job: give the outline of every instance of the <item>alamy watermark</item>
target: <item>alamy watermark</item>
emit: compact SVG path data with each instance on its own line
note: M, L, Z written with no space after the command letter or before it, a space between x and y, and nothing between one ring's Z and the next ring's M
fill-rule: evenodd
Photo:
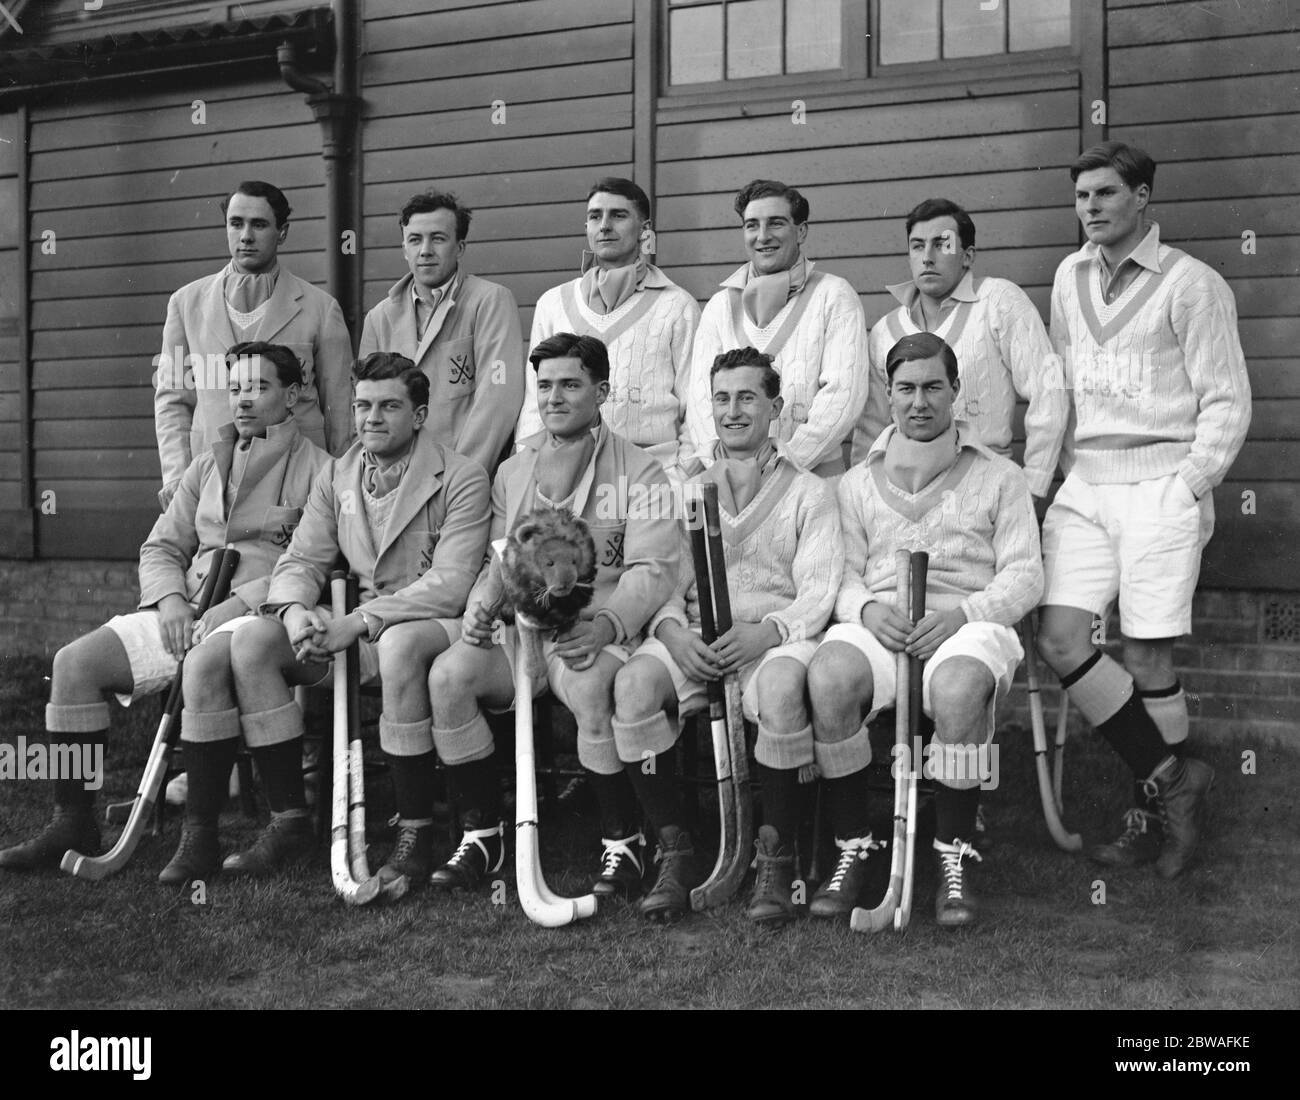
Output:
M95 744L28 742L26 737L20 735L15 744L0 743L0 780L57 779L81 781L86 790L95 791L102 787L104 775L104 744Z

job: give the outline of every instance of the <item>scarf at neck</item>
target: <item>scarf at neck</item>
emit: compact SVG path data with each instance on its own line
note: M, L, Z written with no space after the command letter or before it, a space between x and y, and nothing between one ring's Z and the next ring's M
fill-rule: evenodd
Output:
M925 442L909 439L897 427L887 443L884 459L884 471L889 482L911 494L918 493L955 464L959 454L955 421L950 421L948 428L935 439Z
M588 259L593 255L584 251L580 292L583 302L595 313L602 316L615 311L629 299L643 285L648 272L648 263L644 255L639 252L633 264L613 269L601 269Z
M719 441L714 464L705 475L717 484L720 503L732 517L739 516L758 494L764 479L775 466L778 455L775 447L770 439L765 441L757 453L749 457L730 457L725 446Z
M397 488L409 465L414 443L414 438L410 448L405 456L382 469L375 458L368 452L363 451L363 487L372 497L383 498Z
M556 503L564 502L576 491L584 475L594 460L597 426L591 431L585 431L575 438L562 440L548 433L539 450L534 472L537 491L549 501ZM575 507L575 513L581 510Z
M241 313L252 313L272 296L278 278L279 270L277 261L269 271L253 274L238 272L232 264L228 266L224 282L225 300L232 308Z
M767 275L755 275L752 264L747 267L747 280L741 295L741 302L747 316L759 328L766 328L789 301L802 290L807 280L806 264L801 253L791 269Z

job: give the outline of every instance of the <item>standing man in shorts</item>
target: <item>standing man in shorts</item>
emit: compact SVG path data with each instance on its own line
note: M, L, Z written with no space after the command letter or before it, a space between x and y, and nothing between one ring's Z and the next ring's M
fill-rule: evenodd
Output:
M951 411L960 388L957 359L944 341L930 332L903 337L887 354L886 367L894 423L879 436L864 461L847 472L838 489L846 562L832 625L807 670L817 762L821 770L840 859L812 900L811 916L846 920L859 899L869 853L883 846L871 837L865 769L872 759L867 724L878 711L895 703L897 653L924 659L923 707L936 723L925 771L937 780L935 849L940 882L935 917L943 927L975 922L978 904L969 886L965 862L981 859L972 845L983 769L978 759L993 736L995 703L1006 695L1023 652L1015 626L1039 601L1043 585L1038 528L1025 475L1012 461L990 451ZM900 550L928 552L927 614L918 623L894 604L897 583L895 553Z
M812 781L813 735L806 699L806 669L834 607L843 568L843 550L837 506L832 491L822 479L795 466L768 430L781 411L780 380L770 357L750 347L720 353L712 367L713 416L718 435L711 467L690 484L716 483L734 626L709 646L701 639L698 596L687 546L676 594L651 622L650 635L616 677L614 732L619 756L666 854L654 887L641 903L641 912L652 919L670 921L689 911L689 890L703 880L702 867L682 853L684 810L673 750L680 732L682 704L703 699L707 682L735 673L740 679L745 717L757 725L756 755L764 819L755 843L758 873L747 916L760 924L783 924L793 919L794 839L799 825L799 776ZM640 887L641 854L632 841L606 839L606 865L594 889L605 895L626 884L630 891Z
M321 683L334 655L359 640L361 682L380 680L384 694L379 737L393 778L399 821L398 842L377 877L385 885L406 874L414 887L426 882L431 861L435 766L426 680L429 665L458 635L458 620L486 545L490 485L481 467L436 441L424 427L429 388L427 377L407 357L379 351L359 361L354 369L354 420L358 441L316 479L297 531L274 571L258 617L237 629L228 648L194 669L196 697L187 696L189 711L200 712L198 735L212 746L190 770L190 791L211 792L226 776L241 732L258 765L272 813L271 822L251 848L226 858L220 869L233 874L265 877L307 852L314 840L302 777L303 716L293 698L293 687ZM212 803L205 801L206 820L187 813L186 838L165 873L177 881L214 874L220 861ZM346 615L328 615L318 605L322 589L341 554L359 581L361 605Z
M231 347L228 358L228 414L232 420L216 429L217 439L189 465L140 552L140 607L61 648L55 655L45 722L51 744L74 745L79 756L102 751L110 716L106 693L114 693L123 706L168 687L187 652L186 675L210 653L228 649L230 628L264 599L273 567L298 522L315 477L330 457L306 437L293 414L304 381L301 364L289 347L248 342ZM100 834L93 810L93 789L66 776L54 780L55 817L41 835L0 852L0 868L11 871L56 868L69 848L88 854L100 851ZM228 598L195 622L195 605L217 550L231 544L241 555ZM221 805L234 755L216 781ZM188 709L181 716L183 738L194 731Z
M1073 435L1065 444L1061 462L1068 475L1046 516L1043 531L1047 582L1038 645L1077 707L1134 773L1135 803L1117 840L1090 849L1090 858L1106 865L1131 866L1155 861L1157 874L1172 879L1189 864L1198 843L1196 812L1213 779L1213 768L1185 752L1189 723L1184 693L1173 667L1174 640L1191 630L1191 608L1204 546L1214 526L1211 490L1223 480L1245 439L1251 416L1251 397L1232 291L1211 267L1160 241L1158 224L1143 221L1157 167L1145 151L1118 142L1106 142L1088 149L1071 165L1076 211L1089 242L1059 266L1053 286L1051 331L1073 393ZM1118 595L1123 663L1100 652L1097 627Z
M642 449L609 430L600 413L608 397L609 362L604 345L594 337L559 332L534 348L530 356L544 430L521 441L521 449L500 466L492 488L491 535L494 548L502 543L522 516L543 507L566 508L586 522L593 539L597 566L592 601L573 628L543 645L549 687L576 718L578 756L595 789L604 836L629 837L636 835L636 799L619 757L612 727L614 677L641 640L648 622L672 594L678 576L679 542L670 482L661 465ZM531 705L514 697L514 630L493 626L500 608L500 560L494 553L469 598L460 641L435 661L427 681L434 713L434 740L447 770L449 792L460 811L462 844L430 880L437 888L470 891L502 865L504 850L499 781L493 756L495 745L484 712Z

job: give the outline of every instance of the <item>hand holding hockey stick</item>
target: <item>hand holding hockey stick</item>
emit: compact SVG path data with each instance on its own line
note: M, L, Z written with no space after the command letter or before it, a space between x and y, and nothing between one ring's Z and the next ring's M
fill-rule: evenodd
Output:
M127 822L114 847L102 857L86 856L70 849L64 855L59 868L85 880L98 881L120 870L131 858L157 801L173 747L179 735L184 661L182 656L177 667L142 778L129 812ZM208 609L226 598L240 555L232 546L215 550L209 565L209 571L200 594L196 618L201 618Z

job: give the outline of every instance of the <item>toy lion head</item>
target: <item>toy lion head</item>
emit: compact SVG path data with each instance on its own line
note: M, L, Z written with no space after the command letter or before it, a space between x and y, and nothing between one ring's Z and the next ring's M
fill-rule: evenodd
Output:
M563 630L572 625L593 599L596 561L594 544L586 523L567 509L540 508L521 516L509 537L503 560L503 576L506 594L515 613L523 615L541 630Z

